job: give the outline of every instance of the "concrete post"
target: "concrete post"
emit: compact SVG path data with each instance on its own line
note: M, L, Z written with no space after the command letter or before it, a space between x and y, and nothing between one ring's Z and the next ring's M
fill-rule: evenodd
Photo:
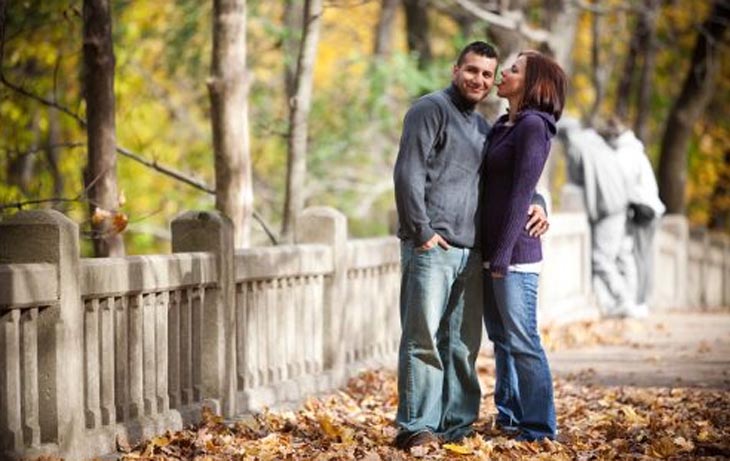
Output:
M730 240L727 235L713 232L709 234L707 252L705 255L705 267L706 269L704 282L705 298L706 306L710 308L715 308L725 306L725 275L727 271L726 267L727 261L725 257Z
M304 210L298 218L295 239L297 243L314 243L330 245L332 249L334 271L332 277L326 284L324 298L323 349L324 368L328 371L344 371L345 348L344 341L352 336L347 334L347 307L345 303L347 276L347 219L343 214L333 208L325 207L314 207Z
M235 282L233 224L228 217L218 212L205 212L189 211L174 219L171 225L172 237L172 249L173 253L190 252L210 252L215 254L217 259L217 286L205 292L203 315L201 354L202 366L203 398L220 399L221 403L220 411L226 416L236 415L236 335ZM181 338L181 341L191 341L191 338Z
M724 259L724 270L723 281L724 291L723 306L730 306L730 236L726 236L725 240Z
M38 384L38 406L41 443L57 443L59 454L70 459L80 458L88 449L83 442L84 426L83 386L79 385L79 380L84 376L83 363L83 308L81 304L79 242L77 225L62 214L53 210L38 211L22 211L0 224L0 263L46 263L55 265L58 289L57 304L40 310L37 318Z
M652 298L655 305L661 309L686 308L688 301L689 230L687 218L682 215L665 215L661 220L660 226L656 240L658 254L654 261L655 266L654 273L653 293Z

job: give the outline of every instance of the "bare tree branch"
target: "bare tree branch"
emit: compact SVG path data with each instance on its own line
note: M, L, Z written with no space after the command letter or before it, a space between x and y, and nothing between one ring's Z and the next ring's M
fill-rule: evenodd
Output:
M462 8L480 19L490 24L510 30L516 31L528 39L540 43L546 43L550 41L551 35L548 31L531 27L525 22L524 15L518 11L506 11L501 14L497 14L484 9L470 0L452 0Z
M30 155L51 148L72 148L83 147L86 143L78 142L67 142L63 143L60 143L40 146L23 151L4 148L1 150L9 154L21 155Z
M158 163L157 160L149 160L130 150L121 146L117 146L116 149L118 153L139 163L195 188L212 195L215 195L215 190L203 182L167 166Z
M122 146L116 145L116 152L139 163L190 186L209 194L215 195L215 190L205 183L179 171L161 164L154 160L150 161L138 154ZM5 78L0 68L0 81L13 90L23 95L50 107L53 107L76 120L82 127L86 127L86 121L77 114L57 102L46 99L9 82ZM272 244L278 244L278 238L264 219L258 212L254 211L253 214L254 219L260 224ZM15 204L3 205L0 209L14 208L35 203L37 201L31 201L27 202L19 202ZM49 199L42 199L36 203L73 201L78 201L78 199L61 199L51 198ZM68 143L59 147L79 147L84 143ZM2 55L0 51L0 59ZM0 42L0 49L2 45Z
M47 203L75 202L81 202L81 199L77 197L78 198L49 198L32 200L22 201L0 204L0 211L7 209L11 209L16 208L19 210L26 206Z
M6 86L16 92L31 99L35 100L47 106L53 107L76 120L82 127L86 128L86 121L81 116L55 101L44 98L26 89L21 86L9 81L6 77L3 70L2 62L0 62L0 81ZM2 56L0 53L0 59Z

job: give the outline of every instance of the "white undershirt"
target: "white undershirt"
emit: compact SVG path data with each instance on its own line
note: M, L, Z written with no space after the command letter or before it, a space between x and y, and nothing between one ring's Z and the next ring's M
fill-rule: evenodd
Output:
M540 274L542 266L542 261L532 263L524 263L512 264L508 266L508 270L512 272L533 273ZM490 267L490 262L484 262L483 267L488 270Z

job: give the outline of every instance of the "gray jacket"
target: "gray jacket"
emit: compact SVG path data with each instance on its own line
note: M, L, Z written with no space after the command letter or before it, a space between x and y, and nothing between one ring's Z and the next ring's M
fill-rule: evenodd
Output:
M559 127L560 131L567 144L566 152L568 161L568 169L571 181L583 187L586 210L591 222L595 222L607 216L620 213L626 213L629 201L629 190L633 186L622 169L615 150L592 128L582 128L579 122L574 119L565 118L560 120Z
M476 242L481 169L485 151L485 142L490 126L482 116L474 111L474 106L462 98L457 89L453 85L445 89L431 93L417 100L405 116L399 151L394 170L395 193L399 222L398 236L420 246L438 233L452 245L467 248L478 246Z

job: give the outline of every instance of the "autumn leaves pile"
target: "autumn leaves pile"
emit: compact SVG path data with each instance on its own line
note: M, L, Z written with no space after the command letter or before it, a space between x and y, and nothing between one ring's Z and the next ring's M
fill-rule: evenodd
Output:
M555 393L560 434L557 442L518 442L498 432L492 425L492 416L495 412L491 393L484 396L475 435L462 443L416 447L406 453L391 446L396 431L393 421L397 405L395 372L379 370L365 372L353 379L345 389L323 397L311 398L296 409L289 411L268 411L234 422L227 422L208 412L199 426L149 440L122 454L122 460L343 460L385 461L418 459L427 460L461 459L466 460L641 460L657 459L690 460L730 459L730 391L693 388L619 387L591 385L580 375L555 380ZM589 328L579 328L546 336L549 341L612 342L611 338ZM489 357L480 357L479 366L482 389L493 389L494 371Z

